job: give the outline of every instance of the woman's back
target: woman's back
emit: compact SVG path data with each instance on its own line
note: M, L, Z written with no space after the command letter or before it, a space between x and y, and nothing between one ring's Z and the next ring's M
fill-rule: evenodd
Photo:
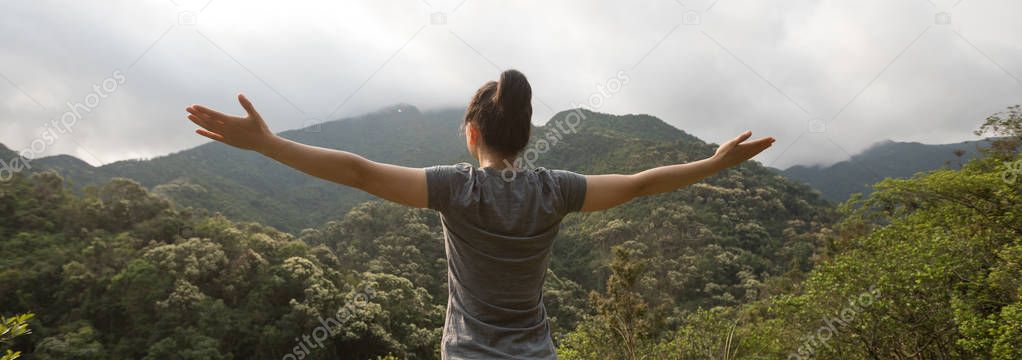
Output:
M468 164L414 168L375 162L351 153L300 144L274 135L251 103L241 94L238 98L247 116L232 116L198 105L188 107L188 119L201 127L196 133L240 148L254 150L310 175L360 189L389 201L418 208L427 207L441 211L448 261L449 299L441 350L444 359L555 358L555 354L542 300L542 288L549 261L550 248L563 216L574 211L601 211L638 197L673 191L749 159L769 147L775 139L767 137L751 141L749 130L720 146L712 157L683 164L663 166L632 174L581 175L557 170L497 170L512 164L529 142L532 127L531 86L523 74L515 70L502 71L499 82L489 81L477 90L466 111L463 128L467 150L484 167L474 168Z
M426 169L429 207L441 212L448 260L449 296L442 346L443 358L554 358L555 354L542 301L542 289L549 262L551 244L558 231L561 220L566 214L581 209L585 196L586 185L584 176L570 172L544 169L511 171L488 168L474 168L467 163L451 166L437 166Z

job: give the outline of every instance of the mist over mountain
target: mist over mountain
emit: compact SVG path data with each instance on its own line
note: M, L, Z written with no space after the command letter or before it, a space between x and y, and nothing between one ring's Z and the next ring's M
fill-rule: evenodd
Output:
M872 190L871 185L885 178L906 178L918 173L947 167L957 169L970 160L980 156L979 149L989 145L987 140L968 141L949 144L924 144L916 142L898 142L887 140L875 144L847 160L828 166L792 166L782 171L783 176L806 183L819 190L826 199L835 202L843 202L853 193L869 194Z

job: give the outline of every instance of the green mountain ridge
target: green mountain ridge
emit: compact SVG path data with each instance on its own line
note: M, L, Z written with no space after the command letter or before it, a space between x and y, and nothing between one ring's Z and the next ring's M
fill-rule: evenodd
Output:
M781 171L783 175L794 180L804 182L819 190L825 199L835 202L844 202L853 193L869 193L873 190L871 185L886 178L907 178L919 173L949 167L957 168L966 162L980 155L980 148L988 146L988 140L969 141L947 144L924 144L916 142L900 142L885 140L875 144L846 160L827 166L810 166L796 165ZM960 158L955 153L956 149L962 151Z
M220 212L232 218L255 221L289 231L295 231L321 224L327 219L339 217L355 204L370 199L368 195L304 175L254 153L231 148L220 143L207 143L196 147L148 160L126 160L95 167L67 156L44 157L33 161L33 170L55 170L77 187L100 184L116 177L130 178L180 204ZM409 105L395 105L363 116L317 124L310 127L279 133L283 137L312 145L345 149L376 160L411 166L433 165L425 159L456 159L464 152L463 145L448 140L457 132L459 113L453 110L422 112Z
M146 160L124 160L96 167L66 154L32 160L33 171L55 170L77 188L104 183L116 177L132 179L180 204L222 213L233 219L254 221L292 232L317 225L342 215L356 204L371 199L369 195L307 176L254 153L231 148L220 143L207 143L193 148ZM280 133L283 137L307 144L351 151L373 160L416 167L471 161L459 134L463 109L444 109L424 112L409 104L398 104L361 116L327 122ZM563 144L553 144L554 152L572 156L539 155L538 166L560 167L578 171L604 172L616 170L616 164L593 165L595 156L620 153L623 148L614 143L619 140L637 141L647 144L678 139L701 143L698 139L650 115L630 115L614 116L582 110L568 110L555 115L554 120L573 112L583 115L575 134L562 134ZM551 122L534 128L534 140L559 127ZM572 143L581 143L598 147L574 147ZM568 128L561 124L559 132ZM12 151L5 159L15 156Z

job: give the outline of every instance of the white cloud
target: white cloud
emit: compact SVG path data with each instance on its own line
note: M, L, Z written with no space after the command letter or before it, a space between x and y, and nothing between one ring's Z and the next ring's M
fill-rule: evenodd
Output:
M0 79L0 142L16 149L28 145L44 123L60 115L66 102L78 99L116 68L125 72L127 83L76 126L72 141L62 141L48 149L48 154L69 153L94 163L169 153L204 142L183 117L183 107L197 102L238 112L232 96L241 90L251 95L276 131L294 128L338 110L333 118L356 115L402 101L426 108L463 105L480 84L498 75L493 65L519 68L531 78L537 99L535 122L542 123L555 111L583 101L595 86L625 69L633 81L600 109L612 113L650 113L708 141L718 142L746 129L780 139L760 160L781 168L792 164L837 162L883 138L937 143L964 140L986 115L1019 101L1022 85L1006 73L1022 78L1022 28L1013 14L1022 13L1022 3L1015 1L901 1L808 1L698 0L635 2L593 1L529 1L427 0L285 3L268 1L172 0L148 2L121 1L106 6L70 1L11 2L0 15L0 72L18 87ZM827 133L805 133L810 119L823 119L827 125ZM178 25L181 11L197 12L197 26ZM430 26L430 13L445 12L447 25ZM936 12L949 11L952 25L934 24ZM682 25L686 11L699 13L699 25Z

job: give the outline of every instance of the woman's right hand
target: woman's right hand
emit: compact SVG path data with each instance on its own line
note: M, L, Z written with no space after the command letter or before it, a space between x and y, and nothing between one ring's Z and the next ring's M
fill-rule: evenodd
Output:
M746 142L752 135L751 131L746 131L735 138L719 146L715 153L710 159L719 164L721 168L725 168L737 165L750 159L771 146L775 140L773 137L766 137Z
M190 105L186 110L189 114L188 119L202 128L196 129L196 133L206 137L238 148L257 151L265 154L273 148L277 138L269 129L265 122L248 99L243 94L239 94L237 98L247 113L245 117L225 114L201 105Z

